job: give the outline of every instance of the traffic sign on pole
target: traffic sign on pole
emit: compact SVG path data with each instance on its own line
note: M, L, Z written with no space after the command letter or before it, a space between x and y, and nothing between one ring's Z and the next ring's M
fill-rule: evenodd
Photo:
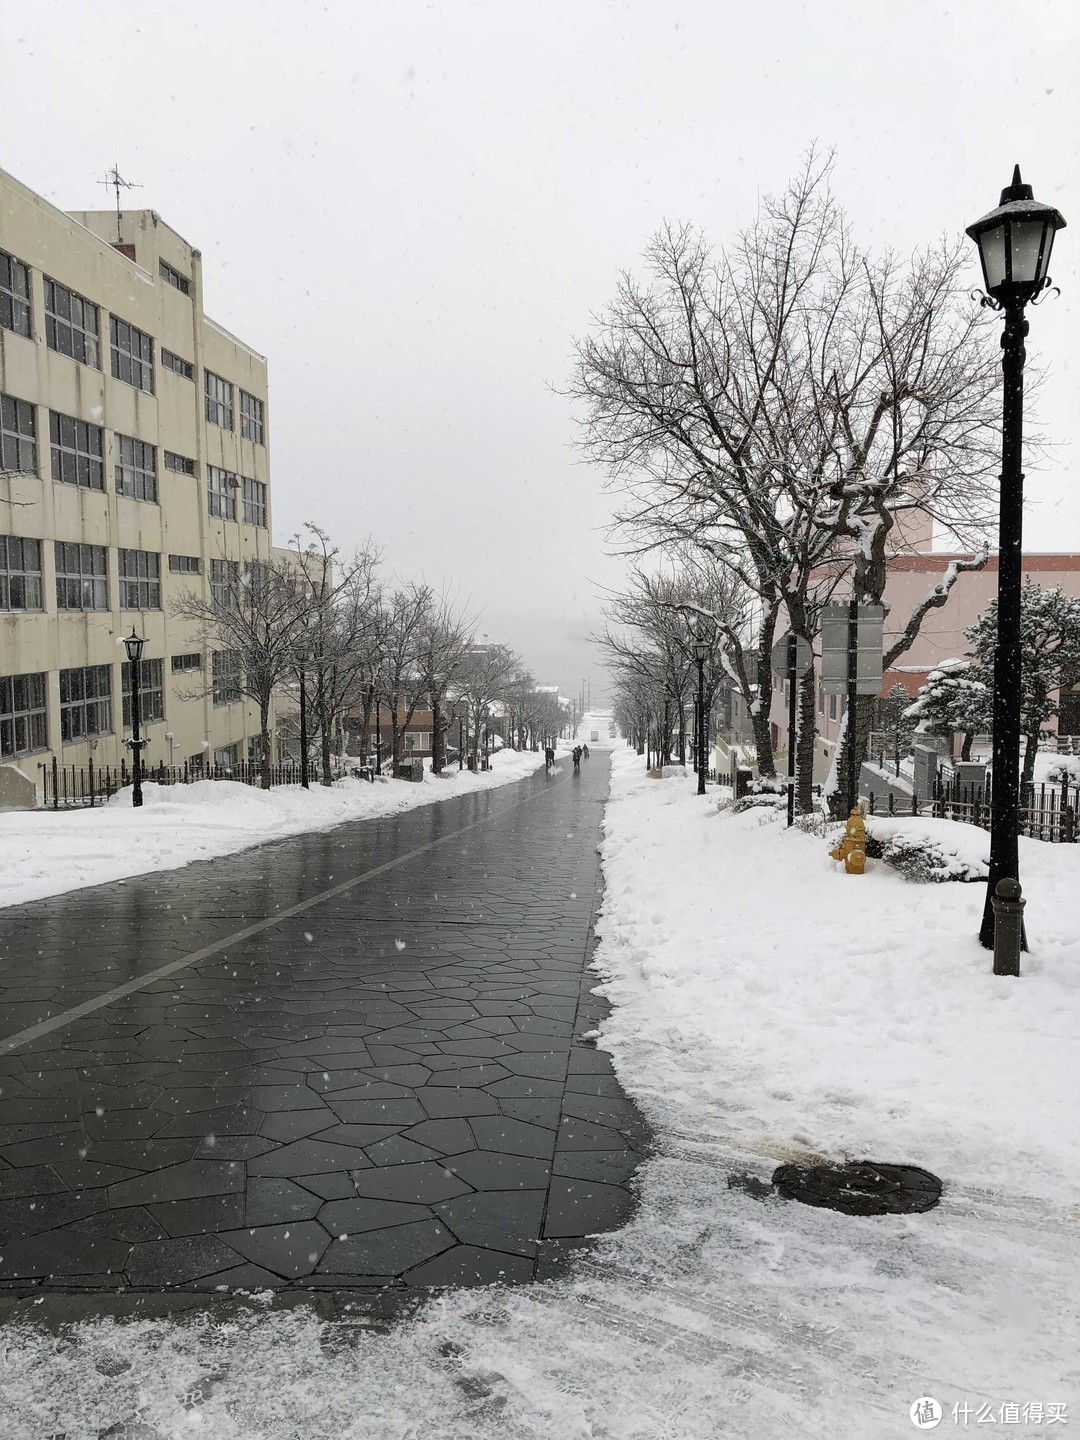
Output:
M850 670L854 659L854 676L857 693L863 695L878 695L882 684L883 674L882 664L884 607L880 605L858 605L856 653L852 657L849 644L850 607L846 605L825 607L822 612L821 637L822 654L821 667L821 685L824 694L846 694L851 678Z
M813 653L811 645L804 637L795 636L795 678L800 678L813 665ZM771 666L774 671L787 675L789 668L789 642L792 637L790 631L775 643L771 652Z

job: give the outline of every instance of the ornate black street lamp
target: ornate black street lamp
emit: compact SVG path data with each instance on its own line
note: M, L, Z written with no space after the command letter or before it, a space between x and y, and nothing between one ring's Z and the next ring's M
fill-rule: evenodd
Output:
M986 290L982 304L1004 313L1002 463L1000 489L997 627L993 693L993 759L990 858L987 892L979 938L985 948L994 948L994 898L1000 880L1018 881L1018 828L1021 688L1021 618L1023 483L1022 463L1024 342L1029 327L1023 311L1050 284L1048 270L1055 232L1066 224L1058 209L1034 201L1031 187L1023 183L1016 165L1012 184L1001 192L1000 205L966 230L978 247ZM1019 957L994 954L994 974L1019 974Z
M129 743L132 753L133 792L132 797L133 808L143 806L141 751L146 742L140 738L141 713L140 706L140 667L145 639L137 635L133 627L132 634L123 640L128 659L130 682L130 702L132 737Z
M710 649L707 641L699 637L694 640L693 648L697 664L697 739L698 743L697 760L697 794L703 796L706 792L705 776L706 772L705 714L704 695L704 661Z
M376 763L375 770L376 774L381 776L382 751L381 730L381 699L376 698L376 719L375 742L375 751Z
M464 762L464 720L459 715L459 774L463 768Z

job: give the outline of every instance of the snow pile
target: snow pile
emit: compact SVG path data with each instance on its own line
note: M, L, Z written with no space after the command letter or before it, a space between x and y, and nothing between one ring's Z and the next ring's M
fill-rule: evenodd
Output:
M966 881L984 880L988 877L989 833L978 827L930 817L899 819L874 816L867 819L867 832L871 842L871 855L880 851L880 857L905 878L917 882Z
M438 777L425 768L423 784L380 777L375 783L346 777L327 787L277 786L268 791L231 781L200 781L187 785L163 786L149 782L143 785L143 809L133 814L129 787L94 809L9 811L0 818L0 908L230 853L273 839L409 809L470 792L508 784L534 772L544 763L542 753L502 750L493 755L489 772L474 773L453 768Z

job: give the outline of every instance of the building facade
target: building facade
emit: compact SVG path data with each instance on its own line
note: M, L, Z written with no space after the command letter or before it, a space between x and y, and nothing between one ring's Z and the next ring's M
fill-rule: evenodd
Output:
M259 732L257 712L236 691L236 657L204 650L172 609L185 590L208 599L234 567L271 558L266 360L204 314L201 254L150 210L64 213L0 171L0 759L36 779L41 765L117 765L129 730L129 676L121 637L135 629L146 641L140 672L146 764L231 764L252 754Z

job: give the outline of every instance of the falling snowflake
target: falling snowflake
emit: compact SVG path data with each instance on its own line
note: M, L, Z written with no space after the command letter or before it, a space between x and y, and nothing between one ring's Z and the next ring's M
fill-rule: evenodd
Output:
M406 942L397 938L395 941L395 949L400 952L406 950Z

